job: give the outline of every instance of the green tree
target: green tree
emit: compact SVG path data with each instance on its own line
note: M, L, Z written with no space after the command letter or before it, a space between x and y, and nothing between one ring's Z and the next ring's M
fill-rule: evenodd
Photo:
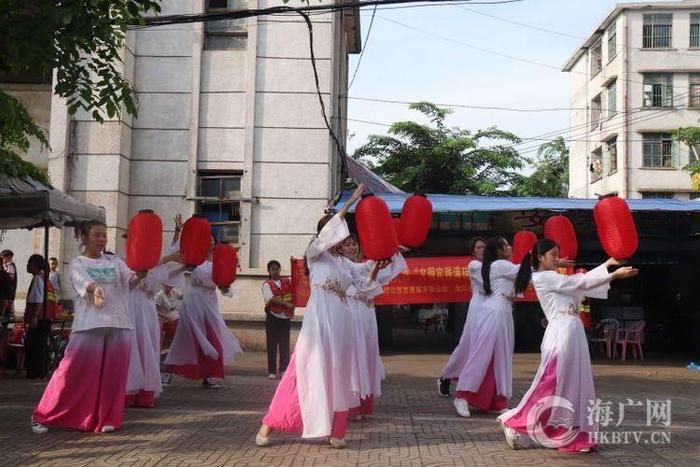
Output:
M514 193L519 196L568 197L569 183L568 167L569 163L569 150L563 138L559 137L551 141L543 144L538 148L536 160L534 162L534 171L528 176L521 175L515 184Z
M528 160L520 156L513 146L521 141L513 134L494 127L474 132L464 129L446 127L445 119L452 111L428 102L420 102L409 105L410 109L419 111L429 119L429 124L406 121L395 122L388 130L386 135L370 135L367 142L353 153L353 157L368 165L375 173L394 185L407 192L468 194L490 195L507 193L517 176L517 170L522 169Z
M700 127L690 126L692 127L683 127L675 129L671 133L674 139L688 146L690 154L690 161L683 169L691 173L692 188L696 190L700 190L700 156L699 152L700 144Z
M68 110L72 115L79 109L84 109L100 122L118 115L123 111L136 116L138 104L133 87L123 76L121 54L129 25L142 24L144 13L161 11L156 0L0 0L0 76L21 75L28 72L51 73L55 71L54 94L67 99ZM0 155L3 159L0 168L6 174L36 176L47 182L47 177L37 168L19 158L19 154L28 150L30 138L36 138L44 145L48 144L44 132L33 122L21 101L0 90Z

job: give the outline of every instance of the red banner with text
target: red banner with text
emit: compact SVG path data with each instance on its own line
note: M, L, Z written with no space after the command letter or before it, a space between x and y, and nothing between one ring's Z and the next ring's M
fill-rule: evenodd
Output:
M395 279L384 287L384 293L375 299L375 305L394 305L440 303L461 303L470 301L471 297L470 281L467 266L472 257L462 256L460 257L433 257L407 258L408 269ZM310 293L309 280L305 272L304 259L291 259L293 298L294 305L298 307L305 307ZM516 301L538 301L531 284L522 298Z

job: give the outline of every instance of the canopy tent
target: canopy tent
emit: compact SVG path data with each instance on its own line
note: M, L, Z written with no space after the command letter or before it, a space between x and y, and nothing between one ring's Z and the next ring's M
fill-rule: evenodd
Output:
M105 221L105 213L104 208L94 206L75 199L58 190L31 179L21 179L0 174L0 230L27 228L74 225L81 222L92 220Z
M358 183L363 183L368 191L375 193L393 193L400 194L404 193L403 191L383 179L374 173L362 163L346 155L346 160L348 171L348 176Z
M0 174L0 229L3 230L40 227L44 227L44 258L48 261L49 227L55 227L74 226L82 222L94 220L105 223L105 213L104 208L91 205L75 199L60 191L32 179L22 179ZM48 287L44 287L44 314L46 314L48 305Z
M519 197L505 197L462 195L430 194L428 196L433 205L433 212L440 213L486 211L490 212L505 211L533 211L540 210L556 212L575 210L592 211L598 199ZM690 201L683 201L671 199L629 199L627 201L632 211L664 211L687 212L700 212L700 200ZM391 193L379 192L375 195L384 200L392 213L400 213L405 200L412 193ZM345 191L334 207L338 210L351 195L351 191ZM350 211L354 212L354 205Z

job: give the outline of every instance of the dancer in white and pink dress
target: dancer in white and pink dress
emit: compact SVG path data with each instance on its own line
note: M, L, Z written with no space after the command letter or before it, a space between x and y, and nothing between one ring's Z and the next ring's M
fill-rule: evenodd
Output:
M209 259L192 271L189 289L184 292L181 312L173 340L164 363L170 372L189 379L202 379L204 388L219 389L219 385L210 378L225 379L224 365L232 362L236 354L243 352L239 342L228 328L219 312L216 284L212 281L212 265L210 248ZM230 297L231 288L220 291ZM211 249L214 244L213 239Z
M595 446L594 435L599 429L594 419L588 417L589 411L596 399L586 334L579 314L579 307L584 297L606 299L611 280L636 276L639 270L629 267L622 267L609 274L607 267L621 265L613 259L584 274L565 275L555 272L560 258L556 242L545 239L538 242L530 253L523 260L520 274L517 279L516 292L523 292L531 279L548 323L541 346L541 362L532 384L517 407L498 417L510 448L542 447L557 448L562 451L588 451Z
M402 253L396 253L391 259L389 264L378 272L374 286L370 290L360 291L354 284L347 291L355 335L353 339L353 360L350 368L354 373L353 380L360 397L355 406L350 408L350 417L356 420L361 420L363 416L374 414L374 400L381 395L381 383L385 376L383 364L380 355L374 298L383 293L382 287L390 282L400 274L408 267ZM340 247L341 254L355 265L373 264L373 262L361 262L359 245L355 237L352 235L343 241Z
M130 333L131 325L126 305L128 290L137 285L146 274L132 272L119 257L103 253L107 242L106 227L103 223L94 221L83 224L80 229L81 240L85 246L83 254L72 260L69 267L70 280L77 294L74 304L75 311L71 337L60 364L48 384L39 403L33 412L32 429L35 433L45 433L48 427L60 427L105 433L112 432L121 427L124 405L125 389L131 348Z
M344 218L348 210L361 196L363 189L362 183L337 214L324 216L318 223L317 234L306 251L311 292L305 311L304 318L295 349L286 372L280 382L256 438L256 444L260 446L270 445L273 430L301 434L302 438L314 438L329 437L331 446L335 448L343 448L347 445L344 439L348 420L348 411L359 397L358 392L353 391L352 372L347 370L351 360L352 339L353 334L347 295L348 288L355 282L359 283L359 278L352 275L354 271L340 255L337 246L350 234Z
M476 330L480 327L480 322L482 318L483 302L485 298L481 270L483 256L487 241L481 237L474 237L470 243L470 252L472 259L467 265L469 275L472 295L469 303L467 315L459 343L450 356L446 365L443 369L437 382L439 395L447 398L450 394L450 385L452 380L457 380L468 360L469 355L470 343L477 340Z
M136 287L131 290L128 296L128 309L132 325L131 353L126 388L125 406L130 407L154 407L156 398L162 393L162 383L160 370L161 328L155 298L163 283L169 279L170 269L167 263L179 259L179 254L175 253L162 258L161 263L150 271L147 277Z
M512 255L512 248L503 237L493 237L487 242L482 265L482 279L485 293L479 320L472 321L474 341L469 343L470 348L480 350L469 353L467 360L458 377L454 403L459 416L470 417L470 405L483 411L499 413L507 408L508 399L512 396L512 361L514 346L513 301L514 297L514 284L519 267L508 260Z

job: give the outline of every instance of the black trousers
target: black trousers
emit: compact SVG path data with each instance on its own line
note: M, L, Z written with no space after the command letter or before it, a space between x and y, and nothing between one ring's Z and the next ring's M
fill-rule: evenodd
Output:
M31 379L36 378L44 378L47 373L48 345L48 340L51 327L51 320L38 320L37 325L27 331L25 342L25 360L26 376Z
M277 351L279 348L279 368L280 372L284 372L288 365L290 357L290 336L291 320L279 318L269 313L266 313L266 340L268 359L268 374L277 374Z

